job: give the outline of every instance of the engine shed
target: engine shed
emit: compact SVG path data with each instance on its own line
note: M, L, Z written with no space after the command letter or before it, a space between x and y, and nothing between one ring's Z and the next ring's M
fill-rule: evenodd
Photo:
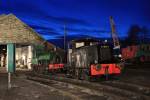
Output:
M31 69L32 59L36 51L35 48L40 47L44 48L44 50L50 49L48 50L54 50L55 48L55 46L53 44L49 43L45 40L36 32L30 27L19 19L14 15L12 14L7 14L9 15L2 14L4 15L0 15L0 70L1 72L3 68L4 71L8 70L10 72L14 72L15 70L15 68L22 68Z

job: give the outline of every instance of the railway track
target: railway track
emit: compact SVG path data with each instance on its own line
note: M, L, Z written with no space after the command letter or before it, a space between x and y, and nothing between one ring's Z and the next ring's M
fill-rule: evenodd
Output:
M150 74L150 68L142 68L144 69L138 68L140 69L136 68L138 69L134 68L126 68L125 71L127 73L132 75L132 74L136 75L140 75L149 76Z
M63 86L60 84L66 84L67 86L71 85L72 86L77 86L78 88L82 88L82 92L78 90L79 94L83 93L83 91L87 89L88 93L86 94L91 96L89 97L97 97L96 99L100 97L99 96L105 100L109 100L107 99L111 98L111 100L150 100L150 97L148 92L145 92L144 88L140 90L138 87L130 84L125 85L125 84L118 82L101 82L103 83L95 82L89 82L81 80L71 79L70 78L53 76L34 74L28 76L28 79L43 83L43 79L45 81L54 81L59 83L59 85L53 87ZM91 92L94 93L99 93L97 94L90 94ZM67 89L66 87L66 89L69 93L69 88ZM81 99L82 97L81 95L81 97L79 96ZM93 100L95 100L94 99L90 99ZM125 87L127 88L122 88ZM100 94L102 95L97 95ZM54 83L53 85L55 85ZM73 89L72 91L74 91ZM87 100L86 98L85 100Z
M147 87L140 85L131 83L128 81L104 81L106 82L101 82L101 84L107 85L115 87L122 89L127 90L138 93L143 95L150 96L150 88L148 87Z
M145 87L150 88L150 80L148 79L143 79L146 77L137 77L133 78L135 77L131 77L128 79L120 79L121 82L125 83L129 84L128 83L137 85Z
M100 93L96 91L92 90L82 87L81 87L74 85L62 82L52 80L40 78L38 77L28 77L28 79L33 81L38 82L42 84L47 85L56 89L60 91L64 94L70 96L76 100L97 100L101 99L103 100L107 100L107 98L104 94L103 96L103 93ZM94 97L93 99L91 98Z
M72 97L76 100L101 100L99 99L104 100L126 100L126 99L121 97L108 94L107 94L102 91L101 92L97 90L84 87L77 85L72 84L58 81L46 79L43 79L43 77L41 78L37 77L33 76L35 77L31 76L33 77L28 77L29 80L32 80L40 83L43 84L50 86L57 89L57 90L62 91L63 91L64 94L67 94Z
M150 88L150 82L149 78L150 74L150 69L148 68L143 69L139 68L140 69L127 68L129 69L125 69L125 71L121 76L120 81L126 83L137 84L137 85Z

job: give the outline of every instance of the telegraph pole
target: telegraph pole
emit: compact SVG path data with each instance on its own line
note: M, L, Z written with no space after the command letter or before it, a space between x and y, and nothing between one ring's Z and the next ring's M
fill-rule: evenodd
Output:
M66 52L66 37L67 33L66 28L66 23L64 23L64 49Z

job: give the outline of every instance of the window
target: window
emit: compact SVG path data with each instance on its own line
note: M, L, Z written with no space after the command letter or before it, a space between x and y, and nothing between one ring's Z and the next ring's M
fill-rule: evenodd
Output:
M76 48L78 48L84 46L84 42L79 42L81 43L76 43Z

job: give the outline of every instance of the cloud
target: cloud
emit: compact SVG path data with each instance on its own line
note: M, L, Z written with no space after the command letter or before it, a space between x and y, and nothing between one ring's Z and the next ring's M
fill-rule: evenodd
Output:
M75 32L79 32L90 33L111 33L111 31L106 30L94 29L80 28L81 29L77 28L66 28L67 31ZM61 29L63 29L62 27Z
M28 25L35 29L40 29L45 30L56 31L56 30L50 27L43 26L35 25Z
M42 35L51 35L49 36L56 35L61 35L59 32L55 31L47 30L43 30L37 29L36 31Z
M56 36L46 35L42 35L42 37L43 37L47 40L52 40L57 39L61 39L60 36L54 35Z
M87 26L91 26L91 24L84 20L75 18L67 17L58 17L49 15L44 17L46 18L46 19L52 22L61 24L65 24L66 23L68 25L76 25Z
M59 32L55 29L51 27L44 26L34 25L29 25L39 33L42 35L60 35L60 32Z

